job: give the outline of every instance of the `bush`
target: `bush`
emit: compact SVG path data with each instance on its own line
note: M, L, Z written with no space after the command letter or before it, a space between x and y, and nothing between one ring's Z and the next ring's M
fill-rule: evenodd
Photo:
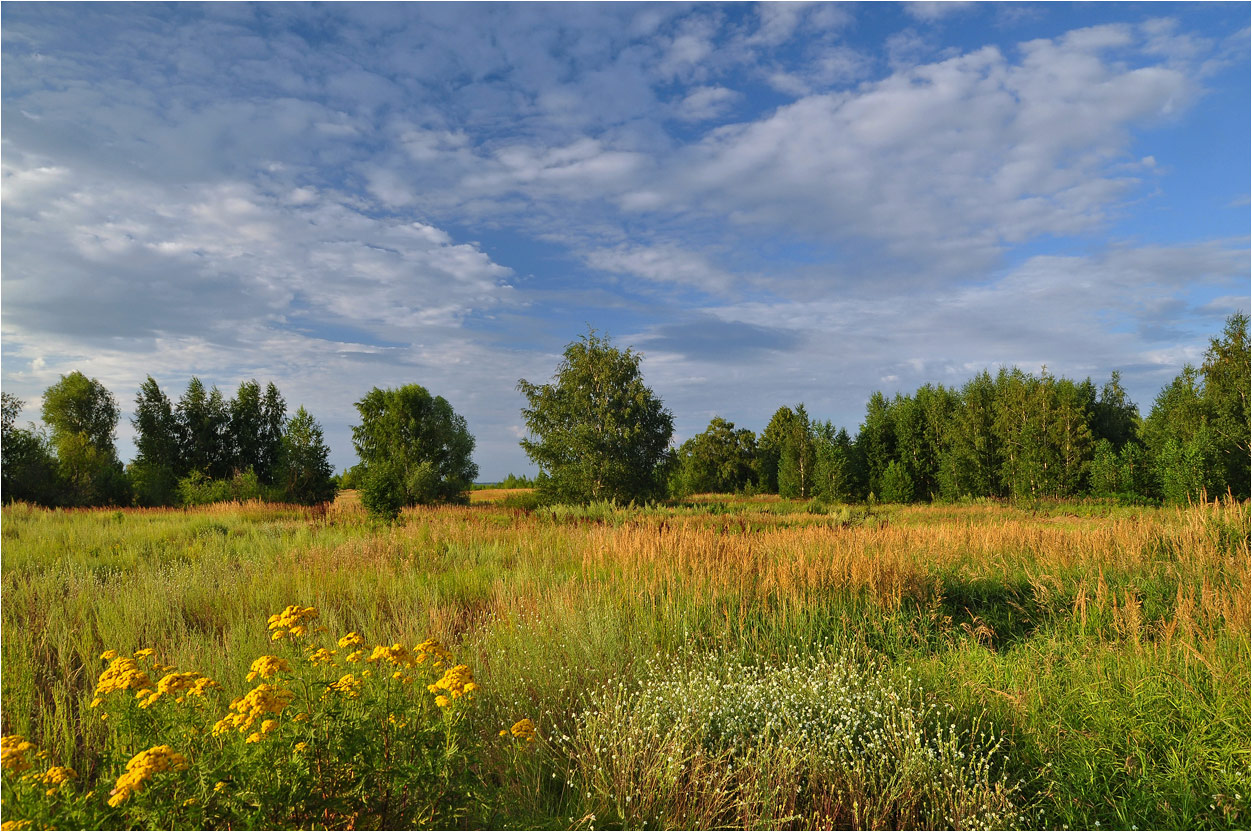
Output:
M187 507L222 502L242 502L253 500L282 501L282 494L280 489L264 486L252 470L248 470L228 479L211 479L201 472L194 472L178 481L177 491L180 505Z
M640 828L662 824L688 828L758 827L845 828L1010 828L1021 820L1015 801L1017 788L1003 781L1001 742L976 726L961 731L910 684L901 689L878 666L853 656L831 656L779 666L741 666L716 653L653 666L637 687L610 685L593 694L591 706L580 715L569 751L579 781L600 824Z
M108 745L100 782L79 784L76 772L56 766L43 770L34 746L20 737L4 737L3 799L5 819L34 828L270 828L340 827L388 829L466 825L477 805L472 768L485 732L472 730L476 684L471 670L434 639L410 648L401 644L369 647L358 632L324 644L313 639L314 608L292 606L269 618L275 654L258 657L233 700L216 680L161 664L151 649L127 658L108 650L90 713L106 725Z

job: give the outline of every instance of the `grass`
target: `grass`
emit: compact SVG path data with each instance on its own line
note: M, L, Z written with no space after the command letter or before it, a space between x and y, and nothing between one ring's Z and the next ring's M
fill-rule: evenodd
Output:
M291 603L315 605L329 630L416 643L430 635L450 643L483 683L478 706L485 732L533 716L542 738L529 755L488 754L481 766L487 808L473 823L496 827L655 826L978 826L1245 828L1249 827L1249 507L1230 503L1169 509L1098 504L882 506L824 506L778 499L705 494L668 506L510 507L511 491L478 490L469 506L408 510L394 527L371 524L349 492L328 511L253 504L211 506L196 510L52 511L9 505L3 512L3 730L32 738L90 781L106 777L100 727L85 718L104 650L155 647L165 661L222 679L239 678L269 644L255 623ZM832 668L900 696L888 750L846 759L786 732L737 752L708 739L719 716L787 675L829 678ZM722 698L693 709L706 717L667 721L652 745L632 725L663 711L679 679L717 678ZM942 749L946 742L967 767L926 769L912 748ZM680 777L656 762L665 749L689 762ZM654 796L646 811L621 801L642 789ZM964 802L938 810L935 795L960 793ZM936 790L957 771L963 789ZM869 791L894 797L868 808ZM757 708L787 718L786 706Z

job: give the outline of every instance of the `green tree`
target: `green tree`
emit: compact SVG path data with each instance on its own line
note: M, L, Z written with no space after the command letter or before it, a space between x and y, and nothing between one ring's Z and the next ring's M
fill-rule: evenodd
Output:
M892 460L888 465L881 478L881 501L891 503L907 503L914 500L915 485L905 465L898 460Z
M329 447L325 444L322 428L302 405L287 425L282 441L280 472L285 499L289 501L309 505L330 501L335 498L336 486L333 477L333 468L329 462Z
M715 416L704 432L689 439L678 450L674 492L684 494L716 492L721 493L740 491L751 484L755 476L756 439L752 431L745 429L736 430L733 423Z
M892 409L885 396L880 392L874 392L866 404L866 417L857 436L858 453L863 462L866 490L881 497L882 493L882 478L890 462L896 458L896 434Z
M0 430L0 491L5 502L26 501L48 506L57 505L63 494L63 488L52 447L47 438L32 425L22 429L16 425L24 405L22 399L4 392L1 396L3 403L3 418Z
M845 428L836 429L830 421L814 425L815 460L814 496L833 502L846 502L856 499L858 492L855 452L852 440Z
M234 454L230 437L230 413L228 405L216 387L209 391L197 377L192 377L184 394L180 399L175 411L179 429L180 453L182 473L200 473L212 479L226 479L233 471Z
M135 431L136 459L128 466L136 501L141 505L150 506L173 505L177 500L177 481L184 473L180 450L178 421L170 401L153 378L149 376L141 385L136 397L135 414L131 421Z
M352 429L354 446L365 470L362 476L362 502L373 515L394 519L403 506L444 502L467 502L466 493L479 471L471 459L475 443L464 420L443 397L433 397L420 385L408 385L395 389L373 389L356 404L362 423Z
M1090 425L1093 441L1108 440L1115 451L1119 451L1126 443L1137 439L1141 420L1138 408L1129 398L1121 383L1120 371L1114 370L1109 381L1102 387L1098 401L1093 404Z
M114 434L119 415L119 409L115 398L97 379L89 379L76 370L45 390L42 417L50 432L52 445L55 450L60 477L66 487L65 502L71 505L127 504L130 500L129 487L115 449Z
M521 412L531 436L520 443L540 471L537 481L539 492L557 499L573 501L608 500L629 501L658 497L664 493L670 456L668 447L673 430L673 416L644 382L640 370L641 356L629 348L621 351L592 331L568 345L551 384L538 385L519 379L518 388L528 401Z
M1252 386L1252 353L1249 346L1249 316L1236 313L1227 319L1222 337L1212 339L1201 368L1203 379L1202 403L1206 412L1208 425L1212 433L1213 449L1219 459L1225 484L1237 498L1245 499L1249 497L1250 471L1249 465L1252 458L1252 415L1249 408L1249 391Z
M784 406L776 411L762 433L758 444L757 467L762 491L779 494L785 497L806 497L811 495L816 464L816 450L812 425L801 403L794 409Z
M995 429L997 385L986 370L964 384L959 395L959 402L952 414L948 429L948 445L940 461L940 492L946 498L1000 496L1002 492L999 475L1001 460Z
M792 417L781 425L779 448L778 477L778 492L782 497L807 499L813 495L813 487L817 465L814 429L803 404L798 404L792 413Z

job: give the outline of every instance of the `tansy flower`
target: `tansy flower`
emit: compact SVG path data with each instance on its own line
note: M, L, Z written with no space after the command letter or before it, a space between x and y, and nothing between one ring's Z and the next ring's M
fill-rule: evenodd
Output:
M152 687L152 682L144 671L140 669L136 661L130 658L120 657L113 660L106 670L100 675L96 692L97 696L123 690L139 690Z
M118 780L108 802L110 806L117 807L128 798L131 794L142 791L149 779L156 774L168 771L181 771L187 768L185 757L175 752L168 744L151 748L138 754L128 762L126 772Z
M510 728L510 732L513 737L530 741L534 741L536 734L535 727L531 719L527 718L519 721Z
M257 659L251 664L250 671L247 675L247 681L252 681L259 677L268 678L280 672L290 672L290 667L286 660L278 657L266 655Z
M304 751L307 747L307 742L299 742L295 744L294 749L297 751Z
M446 707L450 705L451 701L448 696L442 695L438 695L435 699L436 705L440 707Z
M278 727L278 721L273 719L265 720L261 723L261 733L266 734L270 733Z
M359 632L353 631L339 639L338 644L339 648L345 648L360 645L364 643L363 637Z
M436 693L441 690L445 691L454 699L471 692L478 687L473 679L472 673L468 667L462 664L448 669L440 680L433 684L428 686L428 690L432 693Z
M309 660L312 664L317 665L329 664L333 662L334 651L327 650L326 648L320 648L310 655Z
M254 732L245 739L247 744L259 742L262 738L262 734L258 732Z
M155 650L151 648L146 648L137 651L133 654L135 659L142 659L154 656Z
M108 660L110 661L115 659L118 657L118 653L114 650L107 650L99 657L103 660Z
M19 735L0 736L0 769L16 773L24 772L31 768L32 764L27 755L35 749L35 745Z
M330 690L334 690L343 694L349 698L359 698L362 682L356 678L353 674L346 674L337 681L329 686Z

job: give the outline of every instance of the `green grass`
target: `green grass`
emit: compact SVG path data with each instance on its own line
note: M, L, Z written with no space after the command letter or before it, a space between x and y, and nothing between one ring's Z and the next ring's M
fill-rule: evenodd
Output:
M1248 514L1246 505L1168 509L1093 504L885 506L837 506L717 495L661 506L544 507L528 512L493 503L407 512L397 526L370 524L348 498L326 515L291 507L219 506L190 511L46 511L10 505L3 512L3 731L30 737L90 783L117 776L102 763L103 728L87 718L102 651L154 647L165 663L239 681L254 658L270 651L264 619L292 603L313 605L332 635L358 629L377 643L444 638L483 683L476 710L484 740L522 717L534 718L543 740L525 754L489 752L479 772L487 796L473 824L495 827L933 825L1005 824L1052 827L1247 828L1249 824ZM909 695L916 724L922 746L957 737L953 753L975 754L974 727L1003 737L988 761L984 814L932 813L942 772L919 767L900 739L893 751L841 763L786 733L736 756L707 739L707 723L671 721L659 736L693 763L681 777L667 775L630 721L664 708L658 673L709 674L726 682L722 701L708 701L701 713L720 714L747 696L736 678L773 686L785 668L814 668L830 662L852 662L849 672ZM853 785L877 782L894 800L868 814ZM621 803L626 782L660 791L646 812ZM597 773L585 761L605 755L617 768ZM628 703L608 694L634 690Z

